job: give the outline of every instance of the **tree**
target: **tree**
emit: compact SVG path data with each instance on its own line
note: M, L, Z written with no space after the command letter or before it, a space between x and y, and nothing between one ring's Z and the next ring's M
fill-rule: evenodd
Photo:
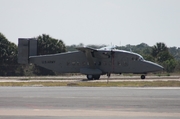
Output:
M65 45L62 40L55 39L49 36L50 35L42 34L42 36L38 36L37 38L38 42L38 55L52 54L64 52L66 51L66 49Z
M48 35L44 34L41 35L43 36L39 36L37 37L38 43L37 49L38 51L38 55L52 54L64 52L66 51L66 49L65 45L62 40L60 40L53 38ZM34 71L33 73L37 75L53 75L56 73L52 71L36 65L34 65L33 71Z
M153 46L151 55L156 59L154 60L158 62L161 63L169 59L173 58L171 54L169 52L167 46L163 43L159 42L161 43L155 43L157 44Z
M157 57L157 56L159 53L168 51L168 50L167 46L163 43L159 42L161 43L156 43L156 45L154 45L152 51L152 55L153 57Z
M163 51L165 52L160 52L157 56L157 61L160 62L160 63L165 61L168 60L174 59L173 56L168 52L170 51Z
M20 72L18 71L22 69L19 67L21 67L17 62L17 46L13 43L9 42L6 38L1 32L0 34L0 75L3 76L21 75L23 75L23 72ZM18 68L19 70L16 69Z
M163 65L164 67L167 72L173 72L177 64L175 60L174 59L170 59L165 61L164 60Z
M157 43L157 44L153 46L152 51L152 53L151 53L155 60L156 61L164 66L165 70L168 72L173 72L175 68L176 64L176 62L174 58L169 52L168 47L163 43Z
M172 55L175 59L180 61L180 48L176 47L170 47L169 50L170 54L172 54Z
M177 61L175 69L176 72L180 73L180 61Z

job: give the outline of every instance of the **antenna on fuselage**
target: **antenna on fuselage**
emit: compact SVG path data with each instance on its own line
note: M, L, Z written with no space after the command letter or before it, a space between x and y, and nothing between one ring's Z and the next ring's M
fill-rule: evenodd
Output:
M132 52L130 43L129 46L129 51Z
M122 50L121 41L120 42L120 50Z

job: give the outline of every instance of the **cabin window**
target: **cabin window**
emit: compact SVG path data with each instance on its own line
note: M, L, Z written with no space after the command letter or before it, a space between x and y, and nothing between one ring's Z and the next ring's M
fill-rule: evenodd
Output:
M117 64L120 66L121 66L121 64L118 60Z
M94 65L96 65L96 62L94 62Z
M70 62L67 62L67 66L71 65L70 64Z
M76 63L77 62L72 62L73 67Z
M83 61L85 62L82 62L83 67L84 66L87 65L87 62Z
M132 57L132 61L138 61L139 60L138 57L134 57L136 58Z
M132 61L136 61L136 58L134 57L132 57Z
M144 59L141 57L138 59L141 61Z
M101 62L94 62L94 65L101 65Z

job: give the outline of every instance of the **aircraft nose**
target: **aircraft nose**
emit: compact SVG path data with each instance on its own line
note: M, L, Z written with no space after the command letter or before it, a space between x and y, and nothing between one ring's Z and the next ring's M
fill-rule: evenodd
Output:
M160 65L149 61L146 61L147 65L147 68L152 72L161 71L165 70L163 69L165 68Z
M164 69L165 68L160 65L156 64L156 69L159 71L163 71Z

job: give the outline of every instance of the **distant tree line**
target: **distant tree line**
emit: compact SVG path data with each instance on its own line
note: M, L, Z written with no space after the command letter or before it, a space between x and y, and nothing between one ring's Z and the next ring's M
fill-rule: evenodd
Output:
M9 41L8 40L1 32L0 34L0 76L19 76L40 75L57 75L56 73L52 71L33 64L27 65L18 64L17 61L18 49L17 45ZM140 54L147 60L149 60L157 63L164 66L166 72L173 72L180 73L180 48L175 47L171 47L169 48L163 43L157 43L153 46L151 47L144 43L142 43L138 45L131 45L129 44L125 46L116 46L117 49L130 51L135 52ZM62 40L53 38L46 34L43 34L36 37L36 38L38 42L38 55L51 54L60 53L68 51L74 51L76 47L82 47L85 45L82 43L75 45L65 46L65 45ZM91 47L97 49L98 49L102 47L106 47L106 45L87 45L87 47Z

